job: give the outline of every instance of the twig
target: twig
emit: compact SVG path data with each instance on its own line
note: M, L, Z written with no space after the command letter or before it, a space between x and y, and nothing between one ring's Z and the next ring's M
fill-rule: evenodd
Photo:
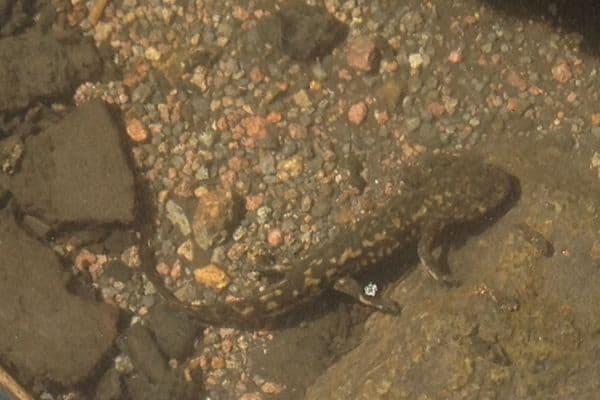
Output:
M33 398L9 375L7 371L0 366L0 386L7 390L9 394L13 396L17 400L33 400Z

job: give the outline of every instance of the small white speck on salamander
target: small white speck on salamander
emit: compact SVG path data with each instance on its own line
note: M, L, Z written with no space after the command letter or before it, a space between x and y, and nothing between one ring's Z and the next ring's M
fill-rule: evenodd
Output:
M379 290L378 285L372 282L370 282L364 286L363 291L365 295L371 297L375 297Z

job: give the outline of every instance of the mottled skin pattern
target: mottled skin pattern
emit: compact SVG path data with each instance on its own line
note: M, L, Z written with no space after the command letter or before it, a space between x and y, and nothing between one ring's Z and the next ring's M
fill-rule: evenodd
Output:
M480 221L504 205L516 190L516 180L501 169L469 156L457 157L440 155L426 158L422 163L408 169L397 194L390 198L388 206L381 208L350 225L341 227L332 240L314 248L304 256L285 265L272 266L284 270L283 279L255 297L243 299L235 302L196 306L178 303L172 294L164 289L169 302L180 305L191 311L202 321L217 325L255 326L275 318L295 308L360 270L375 265L396 250L416 242L421 263L434 279L447 281L431 251L440 243L447 239L442 236L450 227Z

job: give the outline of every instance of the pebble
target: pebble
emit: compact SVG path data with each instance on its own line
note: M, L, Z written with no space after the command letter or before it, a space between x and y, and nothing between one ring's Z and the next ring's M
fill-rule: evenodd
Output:
M424 59L421 53L414 53L409 56L409 60L410 68L414 70L415 70L421 67L424 63Z
M447 113L451 115L455 113L456 108L458 105L458 99L450 97L446 97L444 100L444 107Z
M143 293L147 295L153 295L157 293L155 286L149 281L148 281L144 284L143 289Z
M308 108L312 106L312 103L310 99L306 90L302 89L300 90L294 94L293 99L296 105L302 108Z
M511 69L507 71L504 77L504 78L509 85L516 88L521 91L525 91L526 90L528 85L526 81L522 78L520 74L515 71Z
M148 131L143 123L139 119L135 118L130 118L127 122L126 132L132 141L139 143L146 141L148 137Z
M199 283L217 292L221 291L228 286L231 280L228 276L218 265L214 264L209 264L203 267L198 268L193 271L195 280Z
M119 355L115 357L114 361L114 365L116 370L123 374L125 374L129 373L135 369L131 360L128 356L120 355Z
M446 111L444 105L438 102L432 102L427 105L427 109L431 114L433 116L437 118L441 117L445 112Z
M518 114L520 115L524 113L528 106L528 102L522 99L514 97L512 97L507 100L506 105L506 110L512 113Z
M265 138L267 134L266 127L266 120L259 116L251 116L245 118L240 121L240 126L243 130L246 135L248 140L246 141L247 145L252 147L259 141Z
M221 342L221 347L224 352L229 353L233 348L233 343L231 339L224 339L222 343Z
M204 166L200 166L202 167L199 167L194 176L196 176L194 177L200 181L202 181L207 180L210 176L209 169Z
M461 62L462 62L462 52L459 50L455 50L451 51L447 58L448 61L453 64L457 64Z
M94 40L97 42L103 42L107 40L110 36L113 30L113 24L109 22L105 22L101 21L94 26Z
M188 261L192 262L194 258L193 247L194 247L193 242L189 239L185 241L177 248L177 254L182 257Z
M226 364L224 358L220 356L215 356L211 358L211 367L216 370L224 368Z
M155 270L156 270L158 274L165 276L170 274L170 270L171 268L164 262L160 262L156 265Z
M406 119L406 128L408 132L413 132L418 129L421 124L421 119L418 117L411 117Z
M220 243L226 239L228 235L228 227L235 225L234 219L236 216L233 194L230 190L220 188L215 190L211 190L201 187L196 190L195 194L198 200L192 223L192 227L195 241L202 249L207 250L214 244Z
M346 60L349 66L355 70L363 72L371 72L377 68L378 52L375 41L370 38L356 38L348 43L346 50Z
M209 87L206 80L208 74L208 70L202 66L197 66L194 70L192 76L188 81L198 88L202 92L206 92Z
M302 173L303 169L303 158L300 156L296 156L280 161L277 165L277 176L280 181L285 182L292 178L298 177Z
M261 68L257 66L253 66L255 67L252 67L249 73L249 77L252 82L256 84L260 83L261 82L265 79L265 75Z
M137 103L142 103L146 101L151 95L152 94L152 90L151 86L145 83L141 83L134 88L132 92L131 97L132 102Z
M260 387L262 392L273 395L279 394L285 390L285 385L278 384L273 382L265 382Z
M275 158L271 152L261 152L259 159L259 164L261 171L264 175L268 175L273 174L276 172L275 162Z
M144 54L145 58L151 61L158 61L161 57L162 55L160 51L158 51L155 47L149 46L144 52Z
M235 229L232 235L233 240L236 241L236 242L241 240L247 233L247 228L243 226L240 226L236 229Z
M17 169L24 152L24 144L21 138L17 135L13 135L0 140L0 170L7 174L13 174Z
M168 200L165 206L166 214L167 218L173 223L173 225L177 226L182 235L186 237L190 235L191 231L191 227L189 223L188 219L183 210L179 205L172 200Z
M268 232L267 239L268 242L271 247L279 247L283 243L284 237L283 232L278 228L273 228Z
M247 211L256 211L262 204L264 200L264 196L261 194L257 195L252 195L246 196L246 203L245 201Z
M257 215L257 222L261 224L263 224L267 222L270 217L272 213L272 209L270 207L266 206L262 206L257 209L256 217Z
M182 273L182 266L179 260L175 260L169 274L170 277L175 280L179 279Z
M354 125L359 125L363 123L367 115L368 110L366 103L361 101L352 105L349 109L347 116L349 121Z
M557 81L561 83L565 83L569 81L572 77L572 73L570 68L568 64L564 62L561 62L552 67L551 71L553 78Z
M376 95L377 101L384 105L389 111L393 111L401 102L405 94L406 88L404 84L400 80L396 79L392 79L384 82L384 84L376 90Z
M123 250L120 257L121 261L126 265L132 268L137 267L141 265L141 260L139 252L139 247L136 245L130 246Z

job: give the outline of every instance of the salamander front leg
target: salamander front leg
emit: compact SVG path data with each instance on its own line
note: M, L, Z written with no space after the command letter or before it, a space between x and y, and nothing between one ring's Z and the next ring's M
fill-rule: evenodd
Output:
M424 267L431 277L440 282L448 286L458 286L459 282L452 279L446 269L442 265L440 258L435 256L433 252L436 248L437 241L441 232L443 232L443 228L441 224L437 223L433 223L426 226L422 233L417 245L418 256L423 267Z
M401 306L393 300L383 299L385 298L367 296L359 283L354 278L348 277L338 278L333 287L335 290L350 296L361 303L382 312L395 315L399 314L401 311Z

